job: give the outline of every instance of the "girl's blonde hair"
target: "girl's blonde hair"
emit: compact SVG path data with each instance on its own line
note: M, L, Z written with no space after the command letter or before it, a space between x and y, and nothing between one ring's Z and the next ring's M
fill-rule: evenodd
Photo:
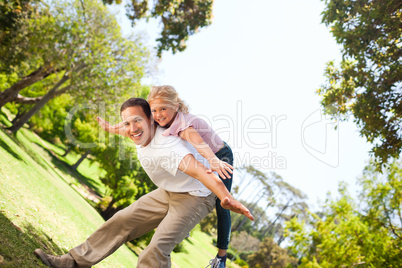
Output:
M178 105L178 111L182 112L183 113L189 113L189 110L187 105L178 97L178 93L176 91L172 86L167 85L164 85L160 86L152 86L149 94L146 101L150 102L156 99L157 98L159 98L173 105Z

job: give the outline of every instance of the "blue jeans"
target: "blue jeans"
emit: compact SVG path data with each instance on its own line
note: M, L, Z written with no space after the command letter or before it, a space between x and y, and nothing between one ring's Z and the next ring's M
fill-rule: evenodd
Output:
M231 218L230 211L221 207L221 202L217 197L216 201L217 223L217 232L218 230L217 239L217 248L227 250L229 244L231 229ZM233 154L231 149L228 144L224 143L224 147L218 151L215 155L222 161L229 163L231 165L233 165ZM230 193L231 190L232 182L233 178L233 174L231 174L231 179L221 179Z

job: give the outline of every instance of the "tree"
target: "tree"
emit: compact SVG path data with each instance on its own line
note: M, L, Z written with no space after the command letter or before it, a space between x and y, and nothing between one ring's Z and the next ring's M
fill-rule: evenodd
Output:
M307 206L304 200L307 197L302 192L284 181L282 177L275 173L265 174L251 166L247 166L240 169L245 172L246 177L242 178L242 182L249 186L255 187L260 190L251 192L252 199L246 201L250 210L255 214L257 219L254 223L248 222L242 217L233 215L232 224L232 231L248 230L250 233L255 232L255 236L262 240L267 236L271 237L275 237L275 241L279 244L283 241L283 226L285 222L296 215L300 217L305 214ZM247 188L245 186L237 196L238 200ZM243 225L248 223L248 227Z
M113 216L116 212L128 206L143 195L157 188L156 187L149 178L141 166L136 156L136 153L134 149L129 147L128 144L133 141L123 140L127 138L116 135L110 134L108 136L109 141L106 140L106 143L95 148L96 151L95 156L100 167L106 171L106 175L101 178L102 183L106 186L107 189L105 195L108 196L107 201L107 207L100 213L104 218L108 219ZM115 141L111 143L110 139L114 139Z
M365 265L365 267L400 267L400 257L402 253L402 218L401 214L402 198L402 167L401 162L393 162L388 170L384 170L383 174L376 172L373 165L367 167L359 182L362 187L359 197L360 201L359 206L351 199L343 183L339 188L340 197L336 200L328 199L322 211L310 214L309 221L305 222L294 218L287 224L286 235L291 239L292 249L301 259L301 267L353 267L359 265Z
M0 65L0 72L6 72L8 75L15 71L14 67L21 64L27 57L24 51L20 51L13 41L17 36L21 34L21 22L27 18L36 16L36 11L35 9L37 0L11 0L7 1L1 1L0 4L0 57L2 63Z
M402 97L401 90L402 68L401 64L402 48L401 44L402 28L402 3L397 0L376 0L372 1L358 0L354 1L334 0L325 0L326 7L323 13L322 21L329 27L338 44L342 45L343 58L338 68L333 61L329 62L325 71L327 82L318 89L318 93L322 98L321 103L326 113L337 119L344 120L351 116L360 128L360 132L373 146L371 153L373 154L379 167L398 157L402 149Z
M156 0L151 7L147 0L131 0L131 4L127 4L127 17L135 24L138 20L143 19L158 18L163 26L159 38L158 37L157 53L160 58L162 51L168 51L170 48L174 54L178 51L183 51L186 47L185 43L192 34L196 33L201 28L210 25L212 21L212 10L213 0ZM119 4L123 1L120 0L102 0L106 3L110 4L114 3Z
M250 235L245 231L240 231L242 232L237 232L232 234L230 243L231 247L232 248L239 252L248 252L252 251L254 252L258 251L259 247L261 241L258 239Z
M53 81L46 94L33 100L29 98L29 103L36 103L31 109L14 123L10 130L16 131L47 103L51 99L58 95L68 92L76 98L93 102L110 101L118 99L123 91L132 90L139 86L139 81L145 71L145 67L148 57L148 52L143 48L137 45L139 40L123 38L115 18L109 14L104 6L92 0L87 1L61 2L53 2L49 9L44 5L40 19L27 19L25 25L26 29L24 38L31 42L25 42L23 48L30 50L35 57L34 63L28 74L12 86L0 93L0 106L7 102L23 98L18 95L21 90L44 78ZM86 8L92 12L85 12Z
M394 248L394 250L389 251L387 255L389 263L392 263L392 258L398 259L398 256L402 256L402 178L402 160L395 160L390 166L389 170L384 170L383 174L376 171L372 164L368 165L365 169L362 176L359 180L362 190L359 197L362 203L359 207L362 207L361 211L362 219L370 224L372 230L380 230L387 234L382 240L387 241L388 245L384 245Z
M276 267L279 268L292 267L296 267L297 259L289 255L287 250L280 247L274 242L272 238L266 237L264 241L260 243L258 251L248 257L247 262L251 266L249 267L264 268Z

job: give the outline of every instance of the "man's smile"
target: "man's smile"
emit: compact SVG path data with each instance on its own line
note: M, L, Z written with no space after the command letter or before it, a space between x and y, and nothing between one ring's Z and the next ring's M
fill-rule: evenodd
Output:
M132 139L140 139L143 133L143 131L142 131L137 134L133 134L130 136L134 138Z

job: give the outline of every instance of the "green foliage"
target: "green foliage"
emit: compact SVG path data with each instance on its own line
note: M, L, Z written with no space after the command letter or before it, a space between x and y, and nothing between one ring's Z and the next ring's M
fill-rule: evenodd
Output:
M173 250L173 252L178 253L188 253L188 252L185 248L185 246L183 242L182 242L178 244L177 244Z
M36 103L23 118L20 123L12 130L15 131L51 99L61 94L68 93L76 99L76 104L88 103L93 104L111 104L120 103L140 88L140 80L144 75L149 57L149 52L142 46L138 37L123 38L119 26L115 17L107 11L107 8L96 0L74 1L61 1L53 1L47 5L43 3L37 4L37 8L41 12L36 12L34 16L22 19L19 33L12 41L12 47L18 47L18 51L27 55L24 61L15 66L8 61L0 59L2 66L10 72L18 74L20 80L9 88L0 93L0 106L11 101L17 101L23 103L28 103L25 97L31 97L26 90L21 92L22 96L17 96L20 91L38 80L42 82L41 95L36 95L37 99L33 101L29 100L29 104Z
M107 186L107 191L106 195L112 197L111 205L115 204L117 206L122 208L126 207L143 195L155 189L154 184L149 179L147 175L140 165L137 159L136 154L134 149L127 146L128 141L123 137L110 134L109 139L115 139L115 145L113 146L104 144L93 149L96 158L101 168L105 170L107 174L100 180Z
M364 264L368 267L399 267L402 244L401 212L402 196L402 185L401 181L402 173L401 163L394 162L389 171L384 171L384 175L375 172L373 166L369 166L360 180L363 189L360 194L360 203L358 207L350 197L343 184L339 189L340 197L336 200L327 200L324 209L316 214L310 213L309 222L300 221L295 218L287 223L286 234L293 242L292 249L302 260L302 267L349 267Z
M227 250L227 259L232 259L230 260L237 259L238 257L238 256L234 250L230 248Z
M64 127L65 127L65 118L67 117L68 111L72 106L74 102L72 97L67 94L60 96L53 99L45 106L41 109L40 113L36 114L31 120L32 129L44 139L53 143L62 143L69 146L69 141L68 141Z
M18 75L15 73L10 74L0 73L0 91L2 91L6 89L16 82L18 81Z
M360 132L373 146L372 151L379 168L400 155L402 148L402 133L400 129L402 122L402 99L401 88L402 68L400 59L402 55L402 48L401 43L402 29L401 25L402 17L400 1L396 0L374 1L356 0L358 1L326 0L326 7L323 13L323 21L330 29L338 44L342 44L343 59L338 68L334 62L329 62L325 71L326 82L317 92L322 98L321 103L327 113L338 119L345 120L352 115L356 123L360 128Z
M249 266L246 261L242 260L241 258L237 258L234 262L235 263L241 267L244 268L248 268Z
M212 20L212 10L213 0L162 0L154 1L151 9L147 0L137 1L139 0L132 0L130 4L127 5L127 17L135 24L138 20L143 19L158 18L163 26L159 38L155 41L158 41L157 50L158 56L160 57L163 51L168 51L170 48L174 54L178 51L183 51L186 47L185 43L191 35L198 32L199 28L205 27L211 24ZM115 3L120 4L122 0L103 0L103 2L110 4Z
M216 210L214 207L214 210L205 217L200 223L201 231L206 232L204 233L212 234L216 233L217 229L217 219Z
M19 47L15 45L13 41L21 32L21 22L25 19L31 17L35 17L35 4L38 0L9 0L7 1L0 1L0 26L1 24L0 33L0 73L5 71L9 74L13 73L13 68L7 68L10 67L15 66L26 60L27 54L23 51L19 50Z

